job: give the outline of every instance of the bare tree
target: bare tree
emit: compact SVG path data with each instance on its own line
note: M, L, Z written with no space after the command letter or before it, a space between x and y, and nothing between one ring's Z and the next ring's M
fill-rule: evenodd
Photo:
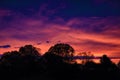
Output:
M92 55L91 52L80 52L82 53L77 54L83 58L82 60L82 64L85 64L87 62L91 62L92 61L92 57L94 57L93 53Z

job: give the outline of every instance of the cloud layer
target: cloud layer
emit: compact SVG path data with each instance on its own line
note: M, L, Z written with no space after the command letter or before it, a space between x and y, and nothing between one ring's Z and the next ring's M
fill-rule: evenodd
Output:
M58 0L57 4L54 0L53 1L49 0L46 0L46 4L44 1L40 0L40 2L33 1L33 4L30 4L25 1L21 0L23 1L25 5L20 4L18 5L12 4L14 3L18 4L18 2L11 1L11 2L8 1L3 3L2 1L0 4L0 45L5 45L9 44L12 46L8 48L0 48L0 53L13 50L18 50L18 48L26 44L31 44L37 47L41 48L41 52L43 53L48 50L49 47L57 43L63 42L72 45L74 49L75 47L76 53L84 51L91 51L95 55L99 55L106 54L110 56L120 56L120 17L118 16L112 16L119 13L119 11L118 11L120 7L116 1L117 0L111 1L113 0L107 1L109 0L87 0L86 3L83 1L78 0L78 3L73 0L66 1L62 0ZM107 14L109 16L103 16ZM97 14L97 16L95 15L93 14ZM89 17L87 16L90 15ZM3 47L5 46L0 46Z
M56 43L62 42L67 43L68 43L74 47L77 52L86 51L90 51L94 53L96 55L106 54L111 55L120 55L119 53L120 51L120 28L120 17L77 17L67 20L67 21L60 17L56 17L55 19L50 19L46 16L41 16L43 15L39 14L38 13L32 16L26 17L25 15L6 10L2 10L0 11L1 13L5 13L7 14L2 14L0 22L1 27L0 28L0 39L1 45L9 44L13 46L10 49L10 50L14 50L18 47L22 46L26 44L32 44L37 47L41 48L43 53L44 52L47 51L48 48ZM7 51L8 49L1 49L1 52Z

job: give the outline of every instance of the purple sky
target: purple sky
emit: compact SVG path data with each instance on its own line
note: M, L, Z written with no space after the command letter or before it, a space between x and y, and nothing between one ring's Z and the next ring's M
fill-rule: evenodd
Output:
M1 0L0 3L0 53L7 52L5 51L17 50L18 48L27 44L31 44L41 49L42 54L43 53L48 50L49 47L57 43L64 42L62 43L67 43L73 46L73 47L76 51L76 53L86 51L91 51L95 55L99 55L106 54L110 56L120 56L120 4L119 6L120 1L118 0L83 0L85 1L77 0L29 0L31 1L25 0Z

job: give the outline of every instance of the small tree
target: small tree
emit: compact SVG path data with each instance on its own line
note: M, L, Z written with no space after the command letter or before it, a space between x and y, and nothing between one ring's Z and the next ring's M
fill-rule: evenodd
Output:
M109 57L106 56L108 55L103 55L100 60L101 64L102 64L107 67L108 66L112 65L113 64Z

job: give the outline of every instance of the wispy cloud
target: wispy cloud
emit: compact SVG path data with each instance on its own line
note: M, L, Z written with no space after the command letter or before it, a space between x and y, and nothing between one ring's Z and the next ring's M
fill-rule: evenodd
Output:
M53 19L48 18L48 15L44 16L40 14L42 12L40 12L28 17L23 14L10 11L1 11L3 10L0 11L1 13L5 12L7 16L7 13L12 13L12 15L8 15L6 19L6 17L1 18L0 21L4 23L0 23L1 27L0 28L0 44L2 45L7 43L13 45L13 47L10 47L10 51L11 50L17 49L14 47L22 46L26 44L32 44L37 47L40 47L43 51L43 52L47 51L48 48L56 43L61 42L68 43L74 47L77 51L90 51L96 54L97 56L97 53L105 53L111 55L119 55L120 41L120 23L120 17L78 17L72 18L68 20L64 20L64 18L58 17L57 17ZM7 51L2 49L1 52ZM5 46L0 46L3 47L7 47ZM50 41L49 43L47 42Z
M10 48L12 46L8 45L0 45L0 48Z

